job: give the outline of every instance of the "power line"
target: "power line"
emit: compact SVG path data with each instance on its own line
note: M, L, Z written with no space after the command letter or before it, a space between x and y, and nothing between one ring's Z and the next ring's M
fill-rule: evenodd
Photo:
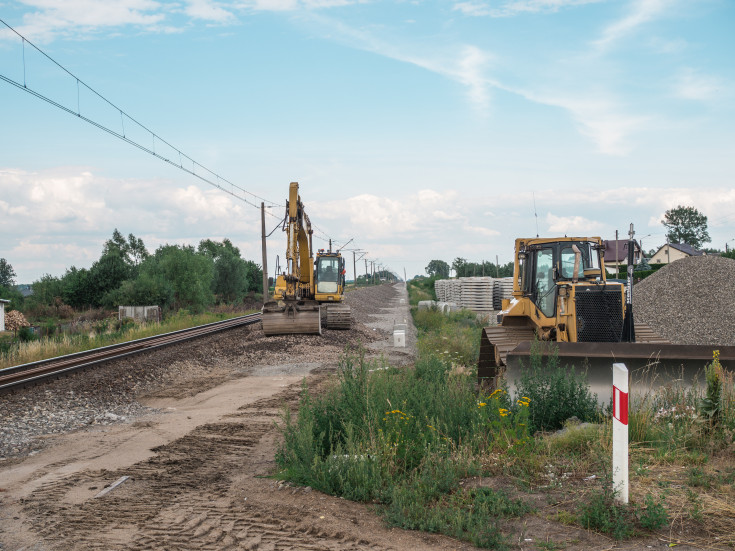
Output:
M285 208L284 204L278 203L262 197L241 187L198 162L148 128L71 72L35 45L1 18L0 22L21 39L23 51L23 84L8 76L0 74L0 79L54 106L129 144L205 182L255 208L260 209L260 205L254 203L255 198L267 204L268 208L273 207ZM77 100L76 110L55 100L28 86L26 71L25 48L26 43L76 82ZM82 114L80 95L80 86L89 91L120 115L121 127L119 131ZM151 146L145 145L132 138L125 128L126 119L147 133L151 138ZM178 161L156 151L156 141L166 145L178 157ZM332 238L319 227L312 224L316 238L327 242ZM267 215L278 220L282 218L266 209Z
M55 60L17 31L1 18L0 22L21 39L23 48L23 84L5 75L0 74L0 79L68 113L73 115L90 124L153 156L170 164L227 193L253 207L260 209L259 205L237 192L274 206L285 206L259 196L241 187L211 170L177 148L151 130L94 89ZM77 110L66 106L27 86L25 55L25 44L30 46L77 82ZM88 90L111 108L120 114L121 122L121 131L115 130L82 114L79 93L80 85ZM126 135L125 126L126 118L149 134L152 138L150 147L142 144ZM155 151L156 140L165 145L178 154L178 161L163 156ZM191 169L184 165L184 159L191 162Z

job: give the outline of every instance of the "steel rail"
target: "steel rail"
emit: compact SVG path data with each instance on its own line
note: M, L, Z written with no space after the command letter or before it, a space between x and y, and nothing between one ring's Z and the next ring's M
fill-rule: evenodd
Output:
M152 350L173 344L212 334L217 332L260 322L261 318L260 312L194 327L85 351L38 361L11 367L0 370L0 394L19 387L51 378L105 362L142 352Z

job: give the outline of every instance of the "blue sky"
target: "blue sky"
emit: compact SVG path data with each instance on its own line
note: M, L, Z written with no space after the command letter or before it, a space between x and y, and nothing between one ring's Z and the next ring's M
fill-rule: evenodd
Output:
M196 161L249 192L279 204L285 202L289 182L298 181L321 248L326 236L366 251L368 257L400 274L419 275L432 258L510 261L515 237L596 234L610 240L633 224L646 250L664 243L663 212L678 205L693 206L708 216L712 247L735 246L735 3L725 0L582 0L418 1L283 0L193 1L0 0L0 18L106 99ZM31 282L45 273L61 276L69 266L89 267L114 229L141 237L152 251L161 244L230 238L248 258L260 261L260 210L0 80L0 255L14 266L20 282ZM155 140L77 82L6 29L0 29L0 74L149 147ZM285 237L278 231L268 240L271 274L276 254L285 255ZM268 230L275 226L282 209L273 207ZM179 156L158 142L157 153Z

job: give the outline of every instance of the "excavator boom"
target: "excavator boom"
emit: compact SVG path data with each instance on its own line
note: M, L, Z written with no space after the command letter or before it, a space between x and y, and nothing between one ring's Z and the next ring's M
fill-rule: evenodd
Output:
M265 335L290 334L321 334L321 315L319 304L314 298L314 270L312 248L312 232L310 220L306 214L298 192L298 182L291 182L283 227L287 235L286 264L286 271L277 277L274 296L264 304L262 311L262 327Z

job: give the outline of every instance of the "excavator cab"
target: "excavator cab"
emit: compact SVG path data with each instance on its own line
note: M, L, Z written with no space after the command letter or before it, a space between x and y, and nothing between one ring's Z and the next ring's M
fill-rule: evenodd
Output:
M317 258L316 265L316 282L317 286L316 291L319 294L325 293L330 294L338 293L340 285L342 287L342 278L340 274L341 270L341 258L334 256L326 256L322 255Z
M319 250L315 264L315 279L316 285L315 300L324 306L326 313L327 327L331 329L349 329L351 325L351 312L350 307L342 302L345 284L345 264L344 260L339 252Z

